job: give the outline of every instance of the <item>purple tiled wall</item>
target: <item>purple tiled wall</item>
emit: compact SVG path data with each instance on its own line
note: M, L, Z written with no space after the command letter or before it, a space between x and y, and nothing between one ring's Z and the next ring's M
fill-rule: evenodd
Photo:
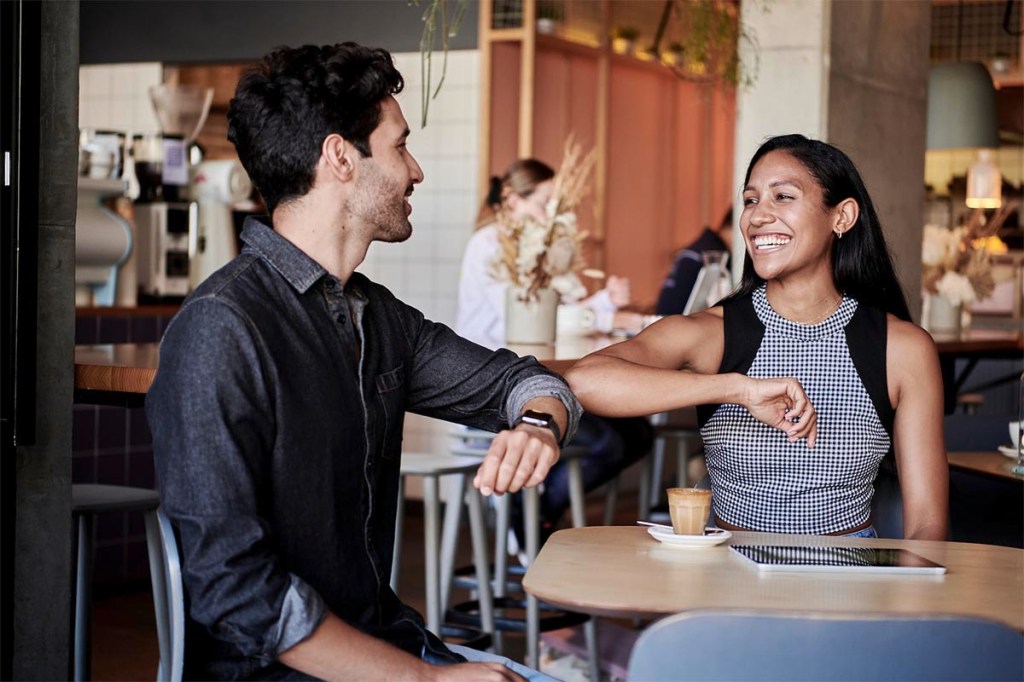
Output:
M131 408L77 404L74 408L72 479L74 483L92 483L150 488L156 488L151 434L142 408ZM96 520L96 531L94 585L97 590L116 590L149 582L149 572L143 516L141 512L110 512L99 515ZM146 343L158 341L171 318L172 313L149 316L114 314L81 316L76 319L76 344L119 343Z

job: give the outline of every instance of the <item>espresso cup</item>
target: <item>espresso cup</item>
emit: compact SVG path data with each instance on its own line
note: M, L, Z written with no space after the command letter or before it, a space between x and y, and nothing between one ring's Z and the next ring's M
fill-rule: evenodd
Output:
M711 490L707 489L687 488L670 488L666 490L673 529L676 534L689 535L703 535L705 531L705 525L711 509Z
M594 311L586 306L574 304L563 304L558 306L556 321L557 335L562 336L577 336L589 334L595 330L596 317Z

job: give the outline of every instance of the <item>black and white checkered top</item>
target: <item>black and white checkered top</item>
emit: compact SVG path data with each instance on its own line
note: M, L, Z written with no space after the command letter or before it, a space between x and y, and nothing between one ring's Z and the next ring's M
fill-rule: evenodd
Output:
M798 377L818 413L818 430L815 448L808 448L805 439L790 444L785 433L757 421L746 409L734 404L719 405L701 429L713 493L714 513L723 521L752 530L807 534L826 534L856 527L870 519L873 484L880 462L890 448L891 440L852 361L845 328L858 308L857 301L844 296L837 310L821 323L805 325L788 321L770 308L763 285L752 293L753 308L765 331L747 375L761 378ZM884 348L878 361L885 363Z

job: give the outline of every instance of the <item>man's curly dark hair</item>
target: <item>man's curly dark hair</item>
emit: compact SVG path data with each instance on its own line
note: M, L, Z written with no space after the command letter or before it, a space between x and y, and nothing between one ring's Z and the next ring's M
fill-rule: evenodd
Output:
M338 133L366 157L370 156L369 137L380 121L382 100L401 91L405 84L388 51L346 42L331 46L280 47L266 56L258 66L241 78L228 110L228 139L234 144L241 162L272 214L279 204L302 197L311 189L323 140L332 133Z

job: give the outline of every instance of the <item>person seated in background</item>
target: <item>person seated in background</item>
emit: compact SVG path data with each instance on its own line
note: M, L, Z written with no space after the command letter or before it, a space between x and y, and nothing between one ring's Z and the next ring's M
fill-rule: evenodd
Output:
M530 214L542 220L545 206L552 195L555 172L551 167L536 159L520 159L512 163L501 178L491 178L490 190L478 217L477 228L466 247L462 261L455 329L457 333L488 348L498 348L505 345L505 302L508 283L495 277L491 266L499 251L498 224L503 215L514 219ZM606 418L583 414L576 437L568 444L586 447L589 454L581 461L585 490L589 491L607 482L649 452L653 442L653 430L647 420L640 418ZM570 504L567 466L560 462L554 466L545 482L541 499L542 539L551 533ZM611 275L603 289L580 303L594 310L599 329L610 332L615 312L630 301L629 280Z
M696 405L711 483L715 522L723 528L787 533L875 536L871 514L872 489L881 462L893 449L902 491L904 536L915 539L945 540L947 532L948 474L943 433L942 382L935 345L928 333L913 324L872 202L852 161L836 147L795 134L770 138L755 152L745 175L740 229L747 249L740 288L720 304L693 315L664 317L634 338L584 357L565 375L587 411L621 418Z
M733 212L731 206L724 215L717 227L706 226L696 240L678 252L671 270L662 285L655 310L656 315L674 315L683 313L704 262L703 253L709 251L721 251L729 253L732 243Z
M473 482L483 494L513 492L539 484L558 457L561 437L572 438L581 409L563 381L530 358L481 348L395 298L387 289L356 272L372 242L402 242L411 235L409 197L424 175L406 144L410 129L395 98L404 84L388 51L345 43L324 47L278 48L241 79L228 110L228 135L271 215L247 220L241 254L202 283L186 300L161 341L159 369L145 403L152 431L161 505L180 536L183 578L188 606L185 674L187 679L505 680L548 677L500 657L441 642L389 587L406 410L497 432Z

